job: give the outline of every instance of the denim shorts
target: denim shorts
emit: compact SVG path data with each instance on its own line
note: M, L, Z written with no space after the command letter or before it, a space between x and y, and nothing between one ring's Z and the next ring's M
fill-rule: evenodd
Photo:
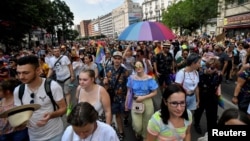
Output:
M116 99L113 103L112 101L111 108L112 114L115 114L124 113L125 109L125 99L121 98L123 99Z
M186 95L186 103L187 109L192 110L196 110L197 106L196 105L196 95L194 94L189 94L191 95Z

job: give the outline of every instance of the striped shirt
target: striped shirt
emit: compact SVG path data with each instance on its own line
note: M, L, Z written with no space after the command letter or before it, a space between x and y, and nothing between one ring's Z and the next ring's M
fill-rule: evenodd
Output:
M192 113L188 110L187 109L188 115L189 120L185 120L184 118L184 126L179 128L175 128L176 132L173 131L169 125L170 124L164 124L161 118L161 114L160 111L158 111L153 115L149 121L147 129L149 133L155 136L157 136L157 141L181 141L185 138L186 132L187 129L190 124L191 126L192 120ZM180 138L182 139L177 139Z

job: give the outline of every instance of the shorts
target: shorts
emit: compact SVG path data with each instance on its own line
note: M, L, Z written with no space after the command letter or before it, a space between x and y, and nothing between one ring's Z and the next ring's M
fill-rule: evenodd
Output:
M56 81L59 83L63 90L64 94L69 94L72 89L72 87L70 87L71 81L71 79L69 79L64 82L64 83Z
M161 87L164 83L164 81L166 85L170 85L171 84L171 80L169 76L170 75L160 75L158 78L158 82Z
M125 111L125 99L118 99L120 100L116 99L116 101L115 101L111 104L111 108L112 114L118 114L126 112Z
M196 110L197 106L195 105L197 104L196 101L196 95L194 94L190 94L192 95L186 95L186 105L187 109L192 110Z

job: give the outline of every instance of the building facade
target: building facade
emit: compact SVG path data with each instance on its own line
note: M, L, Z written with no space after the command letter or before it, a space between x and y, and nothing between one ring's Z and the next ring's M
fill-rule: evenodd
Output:
M80 36L82 37L86 37L90 36L89 33L89 28L88 27L91 21L92 20L82 20L80 23Z
M241 36L246 37L247 34L250 33L250 0L220 0L218 6L218 12L220 13L217 22L217 32L219 33L226 32L228 37L239 37Z
M99 16L97 19L94 19L89 23L88 28L89 32L89 36L97 36L101 35L100 22Z
M178 2L178 0L144 0L144 2L142 4L143 16L143 20L146 21L161 21L162 19L162 15L163 11L167 9L168 6L174 3Z
M103 16L99 17L100 21L100 28L101 34L106 36L107 37L113 37L113 23L112 14L111 12Z
M141 21L142 17L142 10L139 4L140 3L135 3L131 0L125 0L123 4L112 11L113 30L113 36L114 38L118 37L125 28L134 23Z

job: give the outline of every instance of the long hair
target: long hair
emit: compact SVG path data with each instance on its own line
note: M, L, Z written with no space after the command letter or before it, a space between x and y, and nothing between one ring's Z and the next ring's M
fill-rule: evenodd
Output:
M184 93L186 96L186 93L182 86L178 84L172 83L174 84L170 84L165 90L162 96L161 107L161 117L164 124L168 124L168 121L170 117L170 115L168 107L166 106L164 101L166 101L171 95L175 93L180 92ZM186 120L190 120L188 118L187 108L185 106L185 109L182 115L180 116ZM185 99L186 101L186 98Z

